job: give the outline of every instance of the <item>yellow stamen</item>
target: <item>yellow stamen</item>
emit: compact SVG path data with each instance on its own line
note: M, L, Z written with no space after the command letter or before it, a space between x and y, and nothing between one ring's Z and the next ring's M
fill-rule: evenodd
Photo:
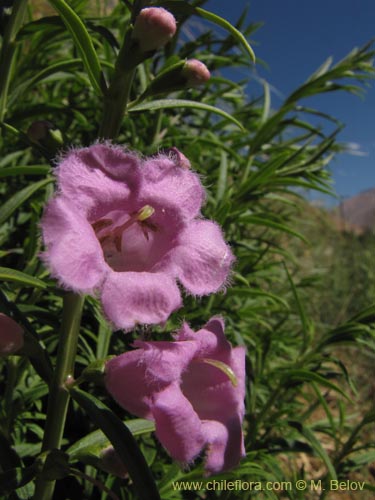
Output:
M200 361L213 366L217 368L223 372L229 379L234 387L238 386L238 381L236 376L233 370L225 363L218 360L216 360L208 358L202 358Z
M147 219L153 215L155 211L155 210L153 207L149 205L146 205L140 209L137 213L137 220L141 222Z

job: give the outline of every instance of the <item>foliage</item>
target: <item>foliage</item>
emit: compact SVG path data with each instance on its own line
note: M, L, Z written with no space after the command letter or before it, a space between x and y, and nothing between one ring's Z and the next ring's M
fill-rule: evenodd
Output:
M326 286L328 293L318 318L310 306L320 292L312 278L299 279L300 259L292 240L305 238L293 224L302 188L330 192L330 176L326 167L340 146L336 138L341 126L334 118L305 105L305 99L318 93L342 91L358 93L362 84L373 74L371 45L356 49L334 66L329 59L277 109L272 109L268 83L264 83L263 94L248 98L247 94L252 87L252 62L247 41L259 26L247 23L245 13L234 27L201 8L205 1L115 2L114 8L95 7L85 0L49 1L55 12L36 18L33 4L15 0L12 17L2 16L2 40L0 64L0 188L4 203L0 214L1 276L4 281L0 295L0 309L24 326L27 339L24 355L1 360L0 490L11 499L32 498L35 476L59 481L53 498L108 498L110 489L112 498L153 498L153 479L162 498L238 498L237 491L203 491L207 480L292 481L313 477L327 487L329 479L348 478L375 459L374 445L365 438L375 418L374 409L353 410L356 394L351 378L351 367L336 354L342 344L373 352L375 310L368 301L373 294L363 294L365 311L349 310L339 325L333 319L346 299L352 277L338 272ZM186 319L195 330L216 313L225 316L230 341L247 347L246 456L237 469L213 478L203 478L200 464L186 471L171 461L154 438L148 422L139 423L119 410L98 384L85 380L80 389L73 388L61 451L41 452L46 415L51 369L56 363L63 294L40 261L39 220L53 189L50 169L59 150L75 145L88 145L96 141L103 113L103 93L113 76L118 50L135 11L147 3L167 7L177 17L179 36L164 49L136 67L129 105L117 141L148 155L173 145L182 150L202 177L208 192L204 215L221 224L237 258L231 284L224 293L206 298L185 297L185 307L174 314L164 328L134 332L158 339L168 337ZM84 379L83 370L98 359L130 349L134 334L111 333L95 298L85 298L74 377ZM193 57L205 62L214 75L208 84L200 88L165 91L153 95L152 82L182 60ZM120 479L101 470L97 451L108 445L111 440L124 461L135 446L132 478ZM29 128L38 120L50 121L45 137L35 139ZM175 481L202 481L201 491L178 491ZM251 77L241 82L231 81L232 68L244 68ZM312 475L301 459L312 456L320 465L318 475ZM293 488L282 493L290 499L306 498L307 493ZM201 24L193 41L186 34L196 26L189 20L198 18ZM363 264L362 259L351 269L357 283ZM258 498L277 498L281 492L264 490ZM250 498L254 492L242 490L240 498ZM334 265L340 266L341 257L335 254ZM139 475L150 479L142 484Z

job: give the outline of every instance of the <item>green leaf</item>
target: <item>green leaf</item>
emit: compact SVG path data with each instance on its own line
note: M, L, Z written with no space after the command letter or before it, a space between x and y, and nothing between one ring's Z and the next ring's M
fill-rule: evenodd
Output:
M222 150L221 153L221 161L217 185L216 198L217 201L221 201L224 195L227 188L227 182L228 162L228 158L226 152Z
M0 267L0 280L7 281L19 284L23 287L29 287L40 288L44 289L48 286L43 281L20 271L15 270L10 268Z
M109 446L110 441L102 431L99 429L92 432L73 444L67 451L71 460L80 460L80 457L90 454ZM153 432L155 430L155 426L153 422L145 419L135 419L124 422L133 436L141 435L141 434Z
M251 224L259 225L281 231L292 235L302 240L303 242L308 243L308 242L303 235L282 223L272 220L268 218L263 215L254 215L251 214L240 217L239 221L243 224L243 222Z
M223 117L229 121L233 123L243 131L245 131L241 123L229 114L223 110L219 108L206 104L194 101L179 99L161 99L159 100L155 100L150 102L133 105L130 104L128 108L129 112L149 111L172 108L174 109L179 108L192 108L217 114Z
M70 59L57 62L48 66L25 81L20 84L16 89L14 89L10 98L10 103L14 102L18 99L20 95L24 94L31 88L41 81L56 73L61 72L68 72L73 73L82 67L82 59L74 58L76 59Z
M227 292L230 297L231 295L240 297L244 296L257 297L263 298L274 303L281 305L285 310L289 310L288 304L281 296L277 295L254 288L251 288L248 284L248 287L241 287L243 288L232 286Z
M296 429L300 434L304 436L311 445L317 454L322 459L326 466L328 470L329 477L334 480L337 478L335 469L327 453L317 438L312 430L306 426L303 426L300 422L290 421L287 423L292 427Z
M101 429L110 441L120 457L128 471L141 500L161 500L150 470L132 434L126 425L103 403L91 395L75 387L69 387L70 396L85 410L87 414Z
M22 175L44 175L49 173L50 167L46 165L33 165L31 166L9 167L7 167L0 169L0 178Z
M249 56L252 62L255 63L255 55L253 50L242 33L226 20L213 13L200 8L195 8L196 12L202 17L207 20L212 22L223 28L229 32L245 50Z
M0 494L3 495L14 492L17 489L27 484L34 479L40 468L40 463L36 462L34 464L26 468L22 468L18 467L4 472L0 474Z
M264 101L263 105L262 114L260 118L260 124L264 124L267 120L269 118L270 112L271 101L270 88L269 84L265 81L263 83L264 97Z
M213 13L186 3L174 0L168 0L164 1L158 1L156 5L162 6L173 12L189 15L197 15L219 26L229 32L234 38L244 49L249 56L252 62L255 63L255 55L253 50L242 33L230 23L228 21Z
M312 331L313 326L306 314L295 285L287 267L284 261L283 263L287 276L298 310L299 316L301 321L303 332L303 343L301 349L301 354L304 352L307 346L308 339L313 330Z
M315 382L328 388L333 390L341 395L351 402L350 397L341 389L336 385L331 382L324 377L314 372L310 371L306 369L289 369L285 375L282 375L285 381L292 382ZM279 372L282 373L283 369Z
M44 187L48 184L54 180L51 178L47 178L35 183L29 185L20 191L14 194L11 198L7 200L1 208L0 215L0 225L4 223L13 213L19 207L38 190Z
M80 18L68 4L63 0L49 0L49 2L56 10L60 15L66 27L71 34L74 42L81 57L85 68L87 72L92 85L95 91L98 95L102 95L105 88L105 84L100 63L90 36L84 24Z

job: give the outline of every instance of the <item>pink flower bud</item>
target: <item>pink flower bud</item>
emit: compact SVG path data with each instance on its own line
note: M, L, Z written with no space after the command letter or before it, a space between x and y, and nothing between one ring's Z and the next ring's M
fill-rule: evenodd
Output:
M173 15L165 9L160 7L149 7L141 10L136 19L134 24L134 28L132 36L134 40L138 41L141 51L146 52L156 50L167 44L174 35L176 31L176 21Z
M0 313L0 356L4 356L13 354L21 348L22 348L24 342L23 337L23 330L20 325L7 315Z
M183 69L183 74L187 80L187 85L193 87L198 86L207 82L210 78L210 72L204 63L196 59L191 59L186 61L186 63Z
M191 166L190 162L186 156L182 153L175 147L171 147L164 151L164 152L175 164L177 166L184 168L189 169Z

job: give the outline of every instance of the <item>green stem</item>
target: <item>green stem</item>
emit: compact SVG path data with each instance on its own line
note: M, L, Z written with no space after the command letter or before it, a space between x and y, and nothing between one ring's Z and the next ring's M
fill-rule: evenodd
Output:
M7 99L8 92L13 68L14 68L14 56L16 48L16 36L23 21L27 6L27 0L15 0L12 10L12 13L6 25L0 56L0 122L2 122L6 113Z
M73 376L75 359L82 311L84 301L84 297L69 291L64 297L61 331L59 340L59 344L56 367L50 389L50 394L48 404L46 424L42 447L42 451L47 451L60 447L64 429L69 399L69 394L64 385L69 376ZM55 482L45 480L41 478L37 482L35 496L35 500L50 500L53 494Z
M115 139L119 133L123 117L126 112L129 100L131 88L136 70L138 65L145 59L145 55L139 51L138 45L133 42L131 38L131 29L126 32L123 42L115 64L115 71L111 83L104 100L104 106L102 123L99 132L99 137L106 139Z
M99 133L99 137L106 139L113 139L117 137L120 129L122 120L126 110L129 99L131 86L134 78L135 68L126 72L120 72L115 76L111 85L105 98L103 119Z
M9 356L7 363L7 375L5 392L4 397L4 401L6 420L6 433L8 437L10 435L12 426L14 421L14 406L13 402L14 394L14 390L17 382L18 370L18 359L14 356Z

